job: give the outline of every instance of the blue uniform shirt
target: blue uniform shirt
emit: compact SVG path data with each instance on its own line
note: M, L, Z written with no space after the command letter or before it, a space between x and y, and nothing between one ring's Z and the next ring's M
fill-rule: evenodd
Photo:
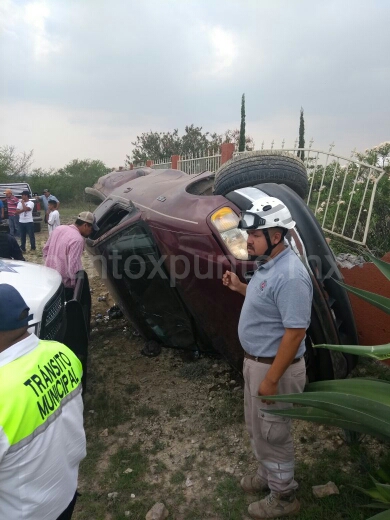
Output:
M286 328L303 328L307 329L310 323L313 291L311 279L305 266L291 249L288 247L272 260L258 267L248 285L245 300L241 312L238 329L239 338L242 346L248 354L261 357L275 357ZM297 353L296 357L301 357L305 351L305 340L303 339Z
M40 200L41 200L44 207L45 212L49 211L48 210L48 202L50 201L54 201L58 203L60 201L53 195L49 195L48 199L45 195L41 195L40 197L39 195Z

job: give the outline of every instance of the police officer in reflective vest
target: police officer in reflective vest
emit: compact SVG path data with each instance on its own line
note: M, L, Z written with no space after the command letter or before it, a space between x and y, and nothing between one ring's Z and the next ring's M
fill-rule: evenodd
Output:
M75 504L79 464L86 454L86 443L83 425L83 405L81 391L82 366L73 352L64 345L54 341L43 341L28 332L28 322L33 318L29 313L29 308L18 291L9 284L0 284L0 520L70 520Z

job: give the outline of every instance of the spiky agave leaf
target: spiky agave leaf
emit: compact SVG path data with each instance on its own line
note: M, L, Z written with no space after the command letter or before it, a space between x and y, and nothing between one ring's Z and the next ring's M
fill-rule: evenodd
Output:
M389 520L390 516L390 514L388 510L385 510L378 514L373 516L366 520Z
M369 392L369 398L360 396L357 388L355 391L351 388L349 394L342 390L338 392L333 387L332 391L317 391L283 395L267 396L267 399L278 402L278 401L304 405L323 410L351 423L355 422L368 429L367 433L383 437L390 438L390 405L382 403L376 398L379 394L379 392L373 396L374 388ZM367 382L375 385L375 381L367 381ZM309 415L304 419L310 421ZM295 410L289 410L287 412L293 412ZM323 423L327 424L325 418Z
M322 410L317 408L301 406L296 408L281 410L273 410L272 414L293 419L306 420L313 422L341 428L342 429L355 431L364 434L372 434L372 428L365 426L358 422L351 420L347 420L333 413ZM377 437L387 440L387 438L378 434Z
M364 254L368 256L370 259L382 273L389 281L390 279L390 263L388 263L382 260L378 259L370 253L365 251L364 250Z
M365 378L352 378L350 379L317 381L309 384L306 388L306 392L316 392L318 391L343 393L351 395L363 397L390 406L390 393L389 382L385 380Z
M314 345L314 347L319 348L325 348L341 352L346 353L369 357L379 360L390 359L390 343L386 344L373 346L353 345L332 345L324 344Z
M390 298L385 297L368 291L351 286L339 281L336 282L347 290L376 307L388 314L390 314Z

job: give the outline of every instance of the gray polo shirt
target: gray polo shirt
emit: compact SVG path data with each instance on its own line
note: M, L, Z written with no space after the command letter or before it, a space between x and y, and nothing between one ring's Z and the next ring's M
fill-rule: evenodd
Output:
M313 290L311 280L306 268L289 246L287 248L270 261L258 267L248 285L246 295L239 320L238 333L241 344L245 351L250 355L264 357L275 357L286 328L303 328L307 329L310 323ZM305 351L305 340L303 340L295 357L301 357Z
M50 201L54 201L58 203L59 201L54 195L50 195L49 197L44 196L46 195L43 195L39 196L40 199L41 200L44 207L45 212L49 211L48 210L48 202Z

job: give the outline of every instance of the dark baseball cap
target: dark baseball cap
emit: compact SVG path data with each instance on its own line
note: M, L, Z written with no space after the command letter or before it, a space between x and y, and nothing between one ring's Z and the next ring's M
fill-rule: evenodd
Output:
M27 326L29 321L33 318L33 314L27 314L30 309L18 291L12 286L4 283L0 285L0 331L9 331L18 329Z
M26 195L30 196L30 192L27 190L23 190L21 194L22 195Z

